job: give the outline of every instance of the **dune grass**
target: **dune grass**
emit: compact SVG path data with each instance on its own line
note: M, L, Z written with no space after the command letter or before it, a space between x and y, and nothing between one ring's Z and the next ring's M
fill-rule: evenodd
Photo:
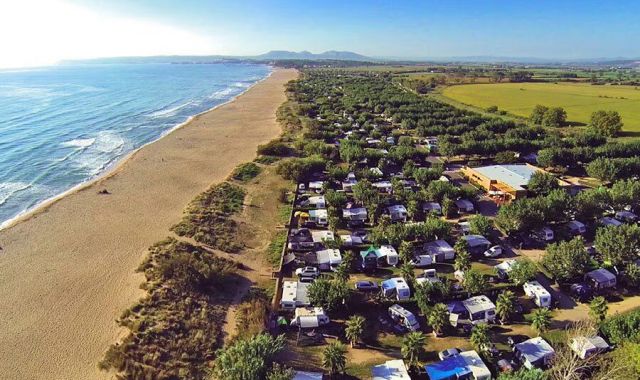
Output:
M477 84L454 86L449 87L443 90L443 95L456 101L466 104L485 109L490 106L495 106L517 116L528 117L536 104L563 107L567 112L568 121L584 124L588 123L592 112L599 110L614 110L619 112L622 117L624 124L623 131L634 132L640 132L640 87L626 86L598 86L580 83L502 83L498 84Z
M147 257L138 270L144 273L147 281L143 286L149 294L123 313L117 322L130 331L121 343L112 345L99 365L102 370L116 370L120 379L200 379L205 378L219 344L221 329L228 301L225 295L231 292L238 265L233 261L219 257L201 248L169 238L151 247Z
M178 235L190 237L199 242L227 252L237 252L242 248L242 244L236 240L237 223L230 217L241 210L246 193L242 187L225 182L213 186L195 198L186 209L182 220L171 229Z

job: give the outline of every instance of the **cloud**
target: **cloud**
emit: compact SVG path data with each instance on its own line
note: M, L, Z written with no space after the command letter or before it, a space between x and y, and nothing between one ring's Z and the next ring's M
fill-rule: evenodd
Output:
M172 26L142 19L101 14L89 9L58 0L21 0L0 2L0 68L50 65L62 59L74 59L121 56L178 55L198 55L213 54L223 46L223 41L207 38L192 32Z

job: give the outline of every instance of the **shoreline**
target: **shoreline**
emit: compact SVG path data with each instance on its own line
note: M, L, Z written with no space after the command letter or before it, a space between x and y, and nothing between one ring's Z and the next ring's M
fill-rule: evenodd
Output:
M276 120L276 110L286 100L284 85L299 74L294 70L276 69L271 75L228 102L193 118L161 138L131 153L109 172L29 214L0 232L0 328L0 373L9 378L50 379L109 379L113 374L98 370L97 365L110 345L121 340L127 332L114 321L146 293L139 288L145 275L134 272L148 252L149 246L171 235L169 228L180 220L184 209L192 199L212 184L223 181L238 164L253 160L257 145L266 143L282 132ZM101 189L108 189L109 195L97 194Z
M263 78L255 82L240 93L223 102L197 114L188 117L185 121L181 122L161 133L157 138L142 145L105 167L104 172L75 185L59 194L50 197L23 211L11 218L0 223L0 231L10 228L19 223L29 220L35 215L46 210L46 209L67 196L91 186L95 183L108 178L117 173L119 169L139 151L147 146L155 143L187 125L197 118L202 116L234 101L258 84L268 79L277 70L274 66L266 65L270 67L270 72Z

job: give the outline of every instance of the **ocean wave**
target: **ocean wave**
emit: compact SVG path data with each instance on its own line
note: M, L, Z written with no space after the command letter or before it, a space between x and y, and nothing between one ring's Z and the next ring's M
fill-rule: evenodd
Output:
M224 99L228 98L237 91L236 88L230 87L226 88L215 92L208 97L211 99Z
M88 138L84 139L76 139L64 142L59 145L66 147L81 148L86 148L92 145L93 145L96 140L96 138Z
M163 109L152 113L148 115L149 117L153 118L157 118L174 116L179 110L189 106L193 104L193 101L190 101L183 104L173 107Z
M0 205L4 204L15 194L29 188L32 185L24 182L7 182L3 183L0 183Z
M127 149L127 140L121 135L113 131L100 131L97 135L92 143L79 153L70 157L68 156L64 159L71 158L75 168L79 169L89 176L94 176L100 173L120 157Z

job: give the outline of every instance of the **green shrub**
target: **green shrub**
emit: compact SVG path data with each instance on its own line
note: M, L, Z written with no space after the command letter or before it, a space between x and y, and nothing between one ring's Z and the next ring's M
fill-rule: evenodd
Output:
M171 228L177 235L191 237L197 241L215 248L229 252L238 252L243 246L236 241L237 224L230 217L241 210L246 192L240 187L227 182L223 182L210 188L196 197L188 206L181 222Z
M256 177L261 171L260 167L254 163L250 162L251 163L244 163L235 168L231 176L234 179L245 182Z

